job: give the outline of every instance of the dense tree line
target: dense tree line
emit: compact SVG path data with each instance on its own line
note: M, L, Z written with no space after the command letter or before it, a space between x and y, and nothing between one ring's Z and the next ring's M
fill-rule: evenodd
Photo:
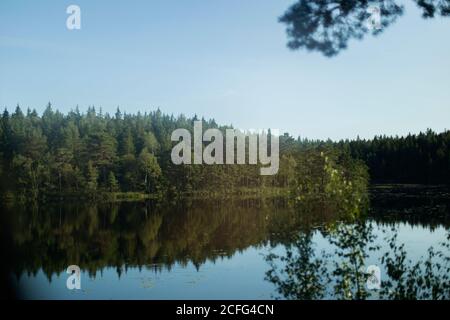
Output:
M348 150L352 157L363 160L367 164L372 182L420 183L425 184L450 184L450 131L446 131L441 133L436 133L429 129L425 133L413 134L409 134L404 137L396 137L378 136L371 140L363 140L359 139L352 141L341 141L338 145L343 148Z
M405 136L388 136L384 135L376 136L372 139L341 140L337 142L305 139L295 139L286 135L282 137L284 141L284 148L294 148L301 151L322 148L339 150L341 154L349 155L354 159L362 160L368 168L371 183L404 183L427 184L450 184L450 130L438 134L429 128L427 131Z
M311 147L299 148L300 144L286 134L280 138L281 157L279 173L273 176L261 176L258 165L174 165L171 160L172 147L177 143L170 140L171 134L175 129L184 128L192 132L194 121L199 120L196 116L190 119L182 115L176 117L163 114L159 109L149 113L125 114L118 109L114 116L97 111L92 106L83 114L77 108L65 115L58 111L54 111L49 104L41 116L36 111L28 110L24 114L19 105L11 115L6 109L1 117L0 134L0 160L1 190L10 195L19 195L36 198L46 195L85 195L94 196L101 193L134 192L149 194L166 194L204 191L221 193L235 190L239 188L258 190L276 189L297 190L298 178L303 179L312 185L316 183L315 177L320 178L323 186L319 191L324 192L326 184L333 183L328 179L324 179L325 175L334 174L331 169L325 172L323 161L331 160L331 165L343 172L345 167L350 167L350 159L344 157L327 147ZM231 127L217 125L215 121L202 119L203 129L217 128L223 131ZM294 174L302 166L312 169L300 177ZM315 161L304 160L309 157ZM350 178L346 169L347 173L345 179ZM342 167L339 162L345 162ZM319 153L322 157L316 158Z
M239 188L263 190L278 188L293 191L297 197L305 194L328 195L341 192L352 192L361 188L367 178L361 160L368 166L372 182L448 183L450 176L449 166L450 156L450 132L436 134L430 130L425 133L403 137L376 137L372 140L361 140L333 142L295 139L287 134L280 136L280 168L278 174L271 176L261 176L257 165L174 165L171 160L171 150L175 143L170 140L171 134L175 129L184 128L192 132L194 121L199 120L196 116L191 118L163 114L159 109L148 113L126 114L118 109L114 116L91 107L83 114L77 108L65 115L58 111L54 111L49 103L42 115L33 110L28 110L24 113L18 105L12 115L5 109L0 120L0 172L2 193L37 198L43 195L85 195L94 196L101 193L134 192L146 194L167 194L183 192L229 192ZM202 119L203 129L217 128L223 131L230 126L220 126L213 120Z
M158 163L157 155L165 143L162 123L166 120L159 111L147 116L139 115L135 116L123 115L118 111L114 117L96 112L94 108L89 108L86 114L81 114L77 108L66 116L48 106L41 117L34 111L28 110L25 115L18 106L11 116L6 109L2 115L0 131L2 190L16 190L35 196L44 191L49 193L78 192L94 193L100 190L116 191L120 189L126 191L156 191L161 174L161 168ZM159 140L153 132L160 134Z
M77 108L65 115L58 111L54 111L49 104L41 116L35 110L28 110L25 114L18 105L11 115L6 109L1 117L0 134L0 160L1 190L11 195L21 195L38 198L44 195L61 195L82 194L92 196L107 192L136 192L149 194L173 192L189 192L203 190L232 190L235 186L251 188L264 186L264 180L259 174L259 168L253 165L226 166L222 165L206 166L177 166L172 163L170 155L174 142L170 141L171 134L175 129L184 128L192 132L194 121L199 120L196 116L188 119L183 115L176 117L163 114L159 109L145 114L139 113L132 115L123 113L118 109L115 115L104 114L92 107L82 114ZM203 120L203 130L210 128L228 128L217 126L215 120ZM275 182L266 182L273 186Z

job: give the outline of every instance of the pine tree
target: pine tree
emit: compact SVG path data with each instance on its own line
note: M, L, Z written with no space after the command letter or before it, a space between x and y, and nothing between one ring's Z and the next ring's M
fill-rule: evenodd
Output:
M94 166L92 161L89 161L87 166L86 183L87 191L89 192L93 192L97 191L98 183L98 171L95 166Z
M110 170L108 177L108 187L110 192L115 192L119 190L119 185L117 180L113 172L111 171Z

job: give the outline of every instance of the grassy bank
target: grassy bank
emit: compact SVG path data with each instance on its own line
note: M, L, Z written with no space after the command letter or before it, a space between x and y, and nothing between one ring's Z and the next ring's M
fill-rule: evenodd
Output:
M135 201L141 201L154 199L158 199L166 197L181 198L185 197L195 199L214 199L236 197L264 197L285 196L289 196L289 190L286 188L236 188L235 189L225 190L202 190L178 193L171 194L165 193L152 194L137 192L98 192L94 194L80 193L52 193L39 196L39 201L45 202L68 201L89 201L112 202ZM2 201L16 201L23 202L31 200L29 198L11 193L7 193L2 196Z

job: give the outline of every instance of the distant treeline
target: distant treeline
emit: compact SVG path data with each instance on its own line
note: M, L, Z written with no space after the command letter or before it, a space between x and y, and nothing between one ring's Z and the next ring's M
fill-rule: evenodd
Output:
M278 188L293 190L296 196L303 192L337 194L343 190L351 191L352 181L362 186L366 174L360 159L367 163L373 181L432 183L447 183L449 179L449 159L450 133L435 134L431 130L424 134L402 138L377 138L370 140L342 141L338 143L295 139L287 134L280 137L280 170L276 176L263 176L259 175L259 165L173 165L170 155L174 143L169 139L174 129L183 128L193 131L193 123L198 117L188 118L183 115L176 117L162 113L159 109L148 113L126 114L118 110L114 115L104 114L91 106L86 113L81 113L78 108L66 114L53 110L50 103L41 116L34 110L22 111L18 106L11 115L6 109L0 119L0 190L3 194L29 196L35 198L44 195L83 194L93 196L101 192L137 192L149 194L161 194L207 190L209 192L229 192L239 188L259 189ZM213 120L203 120L203 131L213 127L224 130L230 126L220 126Z
M290 141L290 145L297 143L300 149L316 147L336 147L343 152L350 154L352 158L361 160L368 166L370 178L372 183L404 183L427 184L450 184L450 130L440 133L436 133L429 128L425 133L421 132L418 134L408 134L406 137L377 136L371 139L342 140L338 142L302 139L298 139L294 142L293 138L286 136L283 138Z
M409 134L404 137L394 137L378 136L371 140L360 140L340 142L339 146L349 150L353 157L363 160L369 168L369 173L373 182L419 183L424 184L450 184L450 131L446 131L441 133L436 133L429 129L425 133L413 134Z

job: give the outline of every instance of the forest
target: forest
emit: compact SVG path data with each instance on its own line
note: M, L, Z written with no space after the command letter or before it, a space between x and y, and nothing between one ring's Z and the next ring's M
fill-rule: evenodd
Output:
M342 140L335 142L329 140L325 141L302 139L298 139L299 148L307 148L325 146L337 149L349 154L352 158L362 160L368 168L371 183L396 183L427 184L448 185L450 182L450 129L440 133L437 133L430 129L425 130L427 131L416 134L409 133L407 136L393 136L379 135L371 139Z
M183 115L175 116L162 113L159 109L149 112L133 114L122 113L118 107L116 114L111 115L91 107L84 114L77 108L64 115L49 104L41 115L29 109L24 113L19 106L10 114L6 108L0 119L0 189L3 196L32 198L74 196L96 197L101 194L114 194L127 193L161 195L188 193L215 192L220 193L246 190L292 192L298 197L307 194L325 194L329 196L338 191L346 190L350 193L367 182L446 184L450 181L450 131L436 133L432 131L400 137L378 136L370 140L321 141L295 138L286 133L280 136L280 170L276 176L259 176L259 166L251 165L173 165L170 155L174 143L170 139L172 131L178 128L184 128L192 132L194 121L201 120L196 116L189 118ZM209 128L227 129L232 126L220 126L213 120L201 119L205 130Z

